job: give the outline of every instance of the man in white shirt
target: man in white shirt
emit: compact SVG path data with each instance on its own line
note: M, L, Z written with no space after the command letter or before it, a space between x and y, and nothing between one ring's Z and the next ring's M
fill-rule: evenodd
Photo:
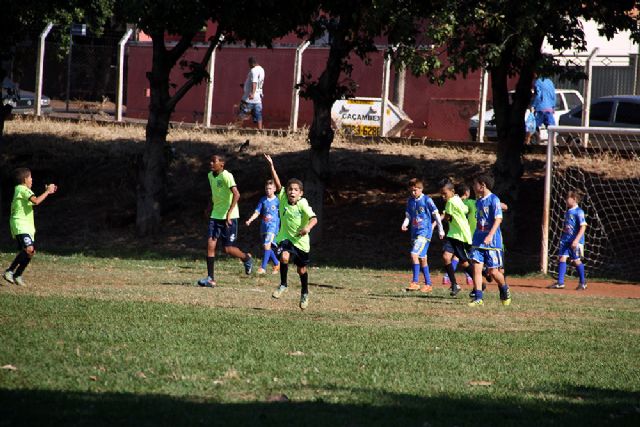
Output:
M263 87L265 75L265 71L258 63L254 57L249 57L248 61L250 69L243 86L243 94L239 109L239 118L244 121L251 112L254 123L257 123L258 129L262 129L262 107Z

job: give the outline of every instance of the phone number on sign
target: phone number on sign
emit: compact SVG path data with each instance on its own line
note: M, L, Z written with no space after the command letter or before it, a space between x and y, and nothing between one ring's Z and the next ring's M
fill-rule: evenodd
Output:
M359 136L379 136L380 132L379 126L355 125L342 125L343 129L348 133Z

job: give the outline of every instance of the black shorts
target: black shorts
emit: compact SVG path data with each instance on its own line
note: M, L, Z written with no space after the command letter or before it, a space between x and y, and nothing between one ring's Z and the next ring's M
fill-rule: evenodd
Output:
M31 246L35 247L35 243L31 235L27 234L19 234L15 236L15 239L17 243L18 250L23 250L30 246Z
M443 243L443 252L448 252L453 254L462 262L469 261L469 257L470 245L456 239L446 237Z
M306 252L296 247L288 240L283 240L277 245L276 254L279 259L281 259L281 254L285 251L289 252L290 256L289 261L294 263L297 267L306 267L310 262L309 252Z
M228 225L226 220L210 219L208 229L208 237L218 241L222 242L225 247L236 246L236 242L238 235L238 224L237 219L233 219L231 225Z

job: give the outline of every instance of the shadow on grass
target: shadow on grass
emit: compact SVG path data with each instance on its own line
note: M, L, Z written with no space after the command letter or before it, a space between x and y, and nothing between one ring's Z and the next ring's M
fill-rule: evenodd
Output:
M142 426L171 425L270 426L419 426L458 425L489 426L594 425L638 426L640 422L639 393L587 388L575 388L553 393L556 399L535 398L523 399L482 397L458 398L442 396L428 398L406 394L385 393L365 390L336 390L356 398L361 397L376 404L329 403L324 401L221 403L204 399L146 394L74 392L35 390L0 390L0 425L39 425Z

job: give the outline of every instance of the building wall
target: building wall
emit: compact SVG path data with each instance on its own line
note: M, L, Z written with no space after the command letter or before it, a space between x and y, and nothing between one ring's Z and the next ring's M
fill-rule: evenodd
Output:
M264 123L266 128L286 128L289 124L295 50L295 44L291 43L288 47L277 47L273 49L236 47L225 46L217 52L215 71L212 117L212 125L222 125L232 123L242 94L242 85L248 72L247 57L254 56L265 69L266 74L264 90ZM479 73L448 82L442 86L432 85L424 78L414 77L407 73L404 109L414 123L404 131L406 135L452 140L468 140L468 119L476 113L479 94ZM151 67L151 43L134 43L128 47L127 104L127 117L147 118L149 98L149 85L145 74ZM382 86L382 76L383 60L381 51L370 55L368 65L357 58L352 58L353 68L352 78L357 83L356 96L380 97ZM193 88L177 105L171 120L190 122L202 122L203 116L206 84L202 84ZM311 47L304 52L302 68L304 74L317 78L324 68L328 52L327 48ZM313 109L311 101L300 99L299 126L311 126ZM199 61L205 47L191 48L183 57L188 61ZM184 81L183 72L177 66L171 75L172 82L179 85Z

